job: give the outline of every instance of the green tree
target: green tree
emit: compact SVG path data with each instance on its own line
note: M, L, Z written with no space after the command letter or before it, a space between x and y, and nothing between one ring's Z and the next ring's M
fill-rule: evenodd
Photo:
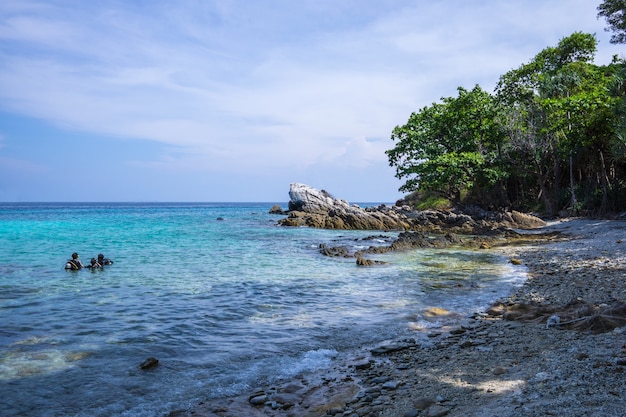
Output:
M626 0L604 0L598 7L598 17L603 16L606 20L609 26L604 30L613 32L610 42L614 44L621 43L626 43Z
M442 103L435 103L412 114L405 125L394 128L391 138L397 143L394 148L386 152L390 166L396 167L396 177L407 180L399 190L409 192L424 190L438 193L457 203L460 202L461 192L478 187L492 186L504 177L505 171L497 165L497 157L504 139L501 128L497 121L498 108L492 96L476 85L471 91L458 87L458 97L442 98Z
M586 88L579 86L568 91L566 95L560 96L554 96L544 99L543 103L549 115L549 127L559 140L558 144L559 156L568 160L569 168L570 192L570 209L576 209L578 202L576 197L575 184L576 180L574 172L575 166L574 160L578 160L579 170L587 170L589 178L599 178L602 191L601 210L606 211L608 207L608 194L610 183L605 156L613 136L612 119L612 113L613 107L611 98L607 95L606 82L599 82L594 84L590 83Z
M508 107L510 143L517 157L521 156L533 169L546 212L553 214L559 207L559 198L563 165L568 166L569 178L570 208L576 208L577 203L575 188L574 162L576 154L591 150L599 151L599 166L605 169L600 143L611 133L600 127L606 125L607 111L610 107L606 90L607 80L602 69L592 64L596 49L597 42L594 35L577 32L562 39L557 46L544 49L529 63L502 76L497 88L497 97Z
M516 208L535 209L539 201L548 215L556 214L561 208L603 210L626 209L626 62L615 57L610 65L600 66L593 64L597 43L594 35L577 32L560 40L557 46L545 48L528 63L501 76L494 96L477 87L469 91L459 87L457 97L448 97L411 115L407 123L394 129L391 137L396 146L386 152L390 165L396 169L396 177L406 180L400 191L434 191L458 204L464 190L471 196L490 196L488 203L512 203Z
M614 147L615 154L616 158L621 160L626 161L626 61L615 57L611 66L615 69L609 87L609 92L611 96L615 98L615 106L616 126L615 124L617 142Z

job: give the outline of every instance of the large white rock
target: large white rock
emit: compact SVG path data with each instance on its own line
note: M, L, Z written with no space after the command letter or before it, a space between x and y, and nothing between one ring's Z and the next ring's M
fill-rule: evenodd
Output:
M345 209L349 208L349 205L346 201L335 199L331 194L324 190L319 190L304 184L298 183L290 184L289 198L290 196L289 209L291 210L302 211L309 213L327 213L329 210L338 208Z

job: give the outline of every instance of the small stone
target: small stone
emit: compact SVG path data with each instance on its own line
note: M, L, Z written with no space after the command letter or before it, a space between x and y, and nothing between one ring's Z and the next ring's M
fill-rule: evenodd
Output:
M540 383L545 382L552 378L551 374L547 372L538 372L530 381L530 382L535 383Z
M370 406L366 406L357 410L359 415L360 416L364 416L368 415L372 412L372 408Z
M265 404L267 402L268 398L266 394L260 394L262 395L255 396L250 398L249 400L250 404L257 406Z
M494 375L502 375L506 373L507 372L505 368L503 367L496 367L493 372Z
M459 342L459 346L463 348L467 348L473 346L473 342L470 340L466 340L460 343Z
M335 406L327 410L326 414L328 415L335 416L335 415L343 413L344 409L342 407L338 406Z
M286 406L290 407L296 404L300 400L300 396L296 394L286 393L278 393L280 394L276 394L272 397L275 402L280 404L283 405L283 409Z
M446 407L436 404L428 408L425 415L428 417L442 417L446 415L450 412L450 409Z
M355 369L362 370L368 369L371 367L372 363L372 362L368 360L364 360L354 363L354 365Z
M397 381L387 381L389 382L385 382L382 386L383 389L392 390L396 390L399 384Z
M515 258L511 258L510 261L513 265L521 265L523 262L519 259Z
M423 398L418 400L414 403L415 408L419 411L422 411L426 409L432 405L435 401L431 399L427 398Z

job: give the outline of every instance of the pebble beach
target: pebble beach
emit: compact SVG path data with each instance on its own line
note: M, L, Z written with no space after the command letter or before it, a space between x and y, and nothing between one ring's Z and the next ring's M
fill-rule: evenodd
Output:
M425 330L416 329L415 337L385 343L362 351L339 363L330 373L301 375L283 383L253 389L246 395L199 404L195 409L171 413L171 417L194 416L219 417L250 416L300 417L333 416L350 417L483 416L626 416L626 326L624 304L626 300L626 222L617 220L566 219L550 223L540 230L542 238L534 238L532 233L518 242L495 246L489 249L504 254L528 269L528 280L508 297L498 300L487 311L459 319L449 326ZM433 309L433 315L446 315L446 311Z

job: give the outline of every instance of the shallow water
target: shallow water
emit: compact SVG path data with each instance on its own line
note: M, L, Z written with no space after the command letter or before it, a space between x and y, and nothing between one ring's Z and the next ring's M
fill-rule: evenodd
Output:
M506 293L523 278L525 271L486 251L424 250L375 256L389 264L368 268L357 267L352 258L330 258L319 255L318 244L361 246L389 243L398 233L318 230L275 226L280 216L267 214L272 204L2 204L0 209L0 416L157 416L188 407L206 399L239 393L266 382L308 370L328 368L338 355L379 341L414 334L413 328L437 325L421 315L427 307L440 307L464 316ZM84 264L101 252L116 262L100 271L65 271L62 266L73 251L79 253ZM137 366L150 356L159 358L159 366L145 372Z

